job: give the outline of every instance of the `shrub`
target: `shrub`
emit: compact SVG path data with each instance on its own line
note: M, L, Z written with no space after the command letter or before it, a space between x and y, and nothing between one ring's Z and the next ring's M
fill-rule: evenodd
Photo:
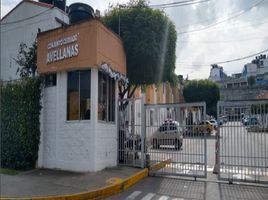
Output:
M3 168L20 169L27 169L34 168L38 157L38 150L40 138L40 123L39 119L41 108L41 85L42 83L41 78L27 78L16 82L11 82L1 85L1 165Z

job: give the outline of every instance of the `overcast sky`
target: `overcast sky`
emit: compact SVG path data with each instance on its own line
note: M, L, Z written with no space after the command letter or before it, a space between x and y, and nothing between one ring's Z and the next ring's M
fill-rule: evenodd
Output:
M177 48L176 53L177 57L176 64L176 73L187 76L191 79L195 79L208 78L210 70L210 64L217 62L235 59L259 52L268 48L268 0L212 0L202 3L179 7L167 8L164 10L175 24L177 29L178 35ZM102 15L108 7L110 3L114 4L118 2L123 3L127 2L127 0L120 1L116 0L103 0L99 1L95 0L67 0L67 5L76 2L82 2L87 3L95 9L99 9ZM244 64L249 62L253 59L251 58L240 61L225 64L221 64L228 75L241 72ZM2 0L1 5L1 18L21 1L19 0ZM151 0L150 5L165 3L177 2L182 0L171 0L167 1L161 0Z

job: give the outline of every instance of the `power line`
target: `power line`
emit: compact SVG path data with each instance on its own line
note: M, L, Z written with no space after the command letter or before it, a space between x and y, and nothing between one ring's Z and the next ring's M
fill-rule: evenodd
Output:
M256 56L263 53L268 52L268 49L266 49L257 53L246 56L243 57L230 60L218 62L212 63L215 64L221 64L233 62L242 60Z
M188 0L190 1L186 1L176 2L163 4L153 5L149 5L150 7L163 8L163 9L165 8L169 8L178 7L190 5L202 3L210 1L211 0L199 0L201 1L193 0Z
M228 26L230 29L235 29L240 28L239 31L243 30L247 30L251 28L252 28L252 26L260 25L268 23L268 20L260 22L257 23L253 23L244 25L236 25L241 23L229 24L227 24L231 26L230 27ZM226 30L226 27L225 26L222 26L218 27L214 27L207 31L215 31L222 30ZM199 32L195 32L192 34L197 33Z
M228 44L229 43L241 42L246 41L253 41L260 40L264 40L264 38L250 38L252 39L248 39L232 40L227 40L211 41L197 41L185 40L179 41L178 39L178 43L196 43L211 44L226 43Z
M52 8L48 8L50 9L47 9L37 14L30 17L18 20L10 22L2 23L0 23L0 25L7 25L21 22L34 18L43 14L50 10Z
M210 28L217 25L225 22L238 17L249 11L253 8L263 3L264 0L262 0L258 2L240 11L236 14L220 21L210 24L202 28L185 31L179 32L176 34L183 34L195 32L202 31ZM178 29L177 27L177 30L181 28L180 26ZM208 21L207 19L206 21ZM188 26L190 26L189 24ZM215 18L214 19L215 21Z
M221 19L219 18L211 18L209 19L208 19L201 21L190 24L185 24L178 27L177 30L182 29L185 27L196 25L201 23L206 22L217 19ZM260 18L256 18L248 20L246 21L248 22L260 20L264 19L266 17L262 17ZM237 13L238 11L230 13L227 15L232 15ZM262 2L264 3L268 3L268 2ZM240 10L239 12L241 12Z
M268 49L266 49L257 53L252 54L247 56L242 57L229 60L216 62L204 63L202 63L198 62L201 64L192 64L185 62L176 62L183 65L192 66L205 66L213 64L221 64L234 62L242 60L249 58L254 57L258 55L263 53L268 52ZM197 61L196 63L198 63Z
M262 38L251 38L253 39L238 40L233 40L217 41L192 41L190 40L178 41L178 43L202 43L209 44L213 44L217 43L215 44L222 43L231 43L236 42L247 41L262 40L264 39Z
M163 6L174 5L187 3L196 1L198 0L183 0L185 1L180 1L168 3L158 4L154 4L148 5L151 7L158 7Z

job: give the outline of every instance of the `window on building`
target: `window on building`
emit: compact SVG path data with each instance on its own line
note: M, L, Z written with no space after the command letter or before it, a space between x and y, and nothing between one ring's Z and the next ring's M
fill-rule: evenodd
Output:
M115 80L111 78L106 74L102 72L99 72L98 96L98 120L105 121L114 122L115 120Z
M84 71L76 71L68 72L67 95L67 120L89 120L90 118L90 109L91 105L90 98L90 86L91 88L90 70L86 70Z

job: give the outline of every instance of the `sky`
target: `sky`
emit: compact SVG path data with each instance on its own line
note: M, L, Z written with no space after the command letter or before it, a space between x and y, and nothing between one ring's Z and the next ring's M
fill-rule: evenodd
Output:
M163 9L174 23L177 31L176 66L176 73L192 79L201 79L208 78L210 72L211 64L243 57L260 52L268 48L268 0L208 0L201 3L178 7L167 8ZM87 3L95 9L100 9L102 16L108 8L110 4L125 3L129 0L103 0L99 1L95 0L67 0L67 5L77 2ZM226 74L229 75L242 72L243 66L251 61L254 57L239 61L221 64ZM20 2L20 0L1 0L1 18ZM166 3L178 2L183 0L151 0L149 5L154 5Z

